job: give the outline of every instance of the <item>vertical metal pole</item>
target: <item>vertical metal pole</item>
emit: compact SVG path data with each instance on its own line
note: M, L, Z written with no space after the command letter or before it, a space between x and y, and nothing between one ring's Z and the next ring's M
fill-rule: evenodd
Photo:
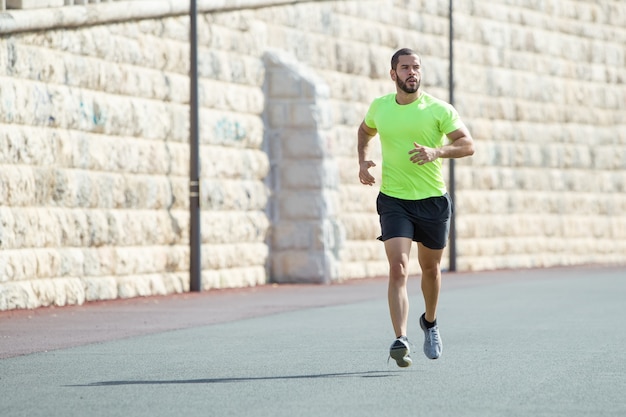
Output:
M453 29L453 0L449 0L449 101L451 105L454 105L454 71L453 38L454 34ZM457 270L456 260L457 262L456 227L456 215L453 211L451 219L449 242L449 271L453 272ZM449 159L449 192L453 205L455 201L455 159Z
M198 99L197 30L197 7L196 0L190 0L190 144L190 182L189 186L190 206L190 291L197 292L202 291L201 272L202 274L201 249L200 199L199 172L199 118Z

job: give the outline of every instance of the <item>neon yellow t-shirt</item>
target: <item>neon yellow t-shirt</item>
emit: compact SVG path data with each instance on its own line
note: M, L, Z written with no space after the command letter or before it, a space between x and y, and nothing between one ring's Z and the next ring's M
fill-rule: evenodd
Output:
M445 195L446 191L441 159L421 165L411 162L408 152L414 148L413 142L432 148L442 147L447 139L445 135L464 126L455 109L449 104L426 93L422 92L418 100L407 105L399 105L395 100L395 93L379 97L372 102L364 120L366 125L377 130L381 141L382 159L382 179L380 191L388 196L408 200L416 200Z

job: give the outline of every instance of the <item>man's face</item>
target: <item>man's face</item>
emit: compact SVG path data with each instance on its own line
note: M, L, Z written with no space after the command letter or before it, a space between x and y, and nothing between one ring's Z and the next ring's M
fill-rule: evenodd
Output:
M398 88L409 94L417 92L420 86L421 80L421 63L419 58L415 55L401 55L399 59L396 69L391 71L391 78L395 81Z

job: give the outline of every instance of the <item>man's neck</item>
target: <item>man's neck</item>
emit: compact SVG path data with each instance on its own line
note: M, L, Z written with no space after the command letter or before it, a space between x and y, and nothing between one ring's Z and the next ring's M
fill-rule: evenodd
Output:
M398 89L396 94L396 98L395 99L397 104L401 105L405 105L410 104L418 100L422 93L421 89L419 89L414 93L407 93L402 90Z

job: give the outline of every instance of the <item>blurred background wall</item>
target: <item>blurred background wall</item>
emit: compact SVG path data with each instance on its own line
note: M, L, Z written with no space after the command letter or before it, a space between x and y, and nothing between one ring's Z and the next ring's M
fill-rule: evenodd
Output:
M0 22L0 310L83 303L89 301L189 291L189 2L169 0L52 3L6 0ZM449 99L449 2L420 0L302 1L243 0L226 2L198 1L202 264L203 289L251 286L273 282L334 282L387 275L375 206L376 188L364 187L357 181L356 130L373 98L395 90L389 77L390 57L400 47L412 47L423 55L423 89L443 99ZM454 2L454 103L476 140L476 155L455 162L457 271L626 263L626 4L620 0L476 0ZM420 274L415 260L410 273Z

